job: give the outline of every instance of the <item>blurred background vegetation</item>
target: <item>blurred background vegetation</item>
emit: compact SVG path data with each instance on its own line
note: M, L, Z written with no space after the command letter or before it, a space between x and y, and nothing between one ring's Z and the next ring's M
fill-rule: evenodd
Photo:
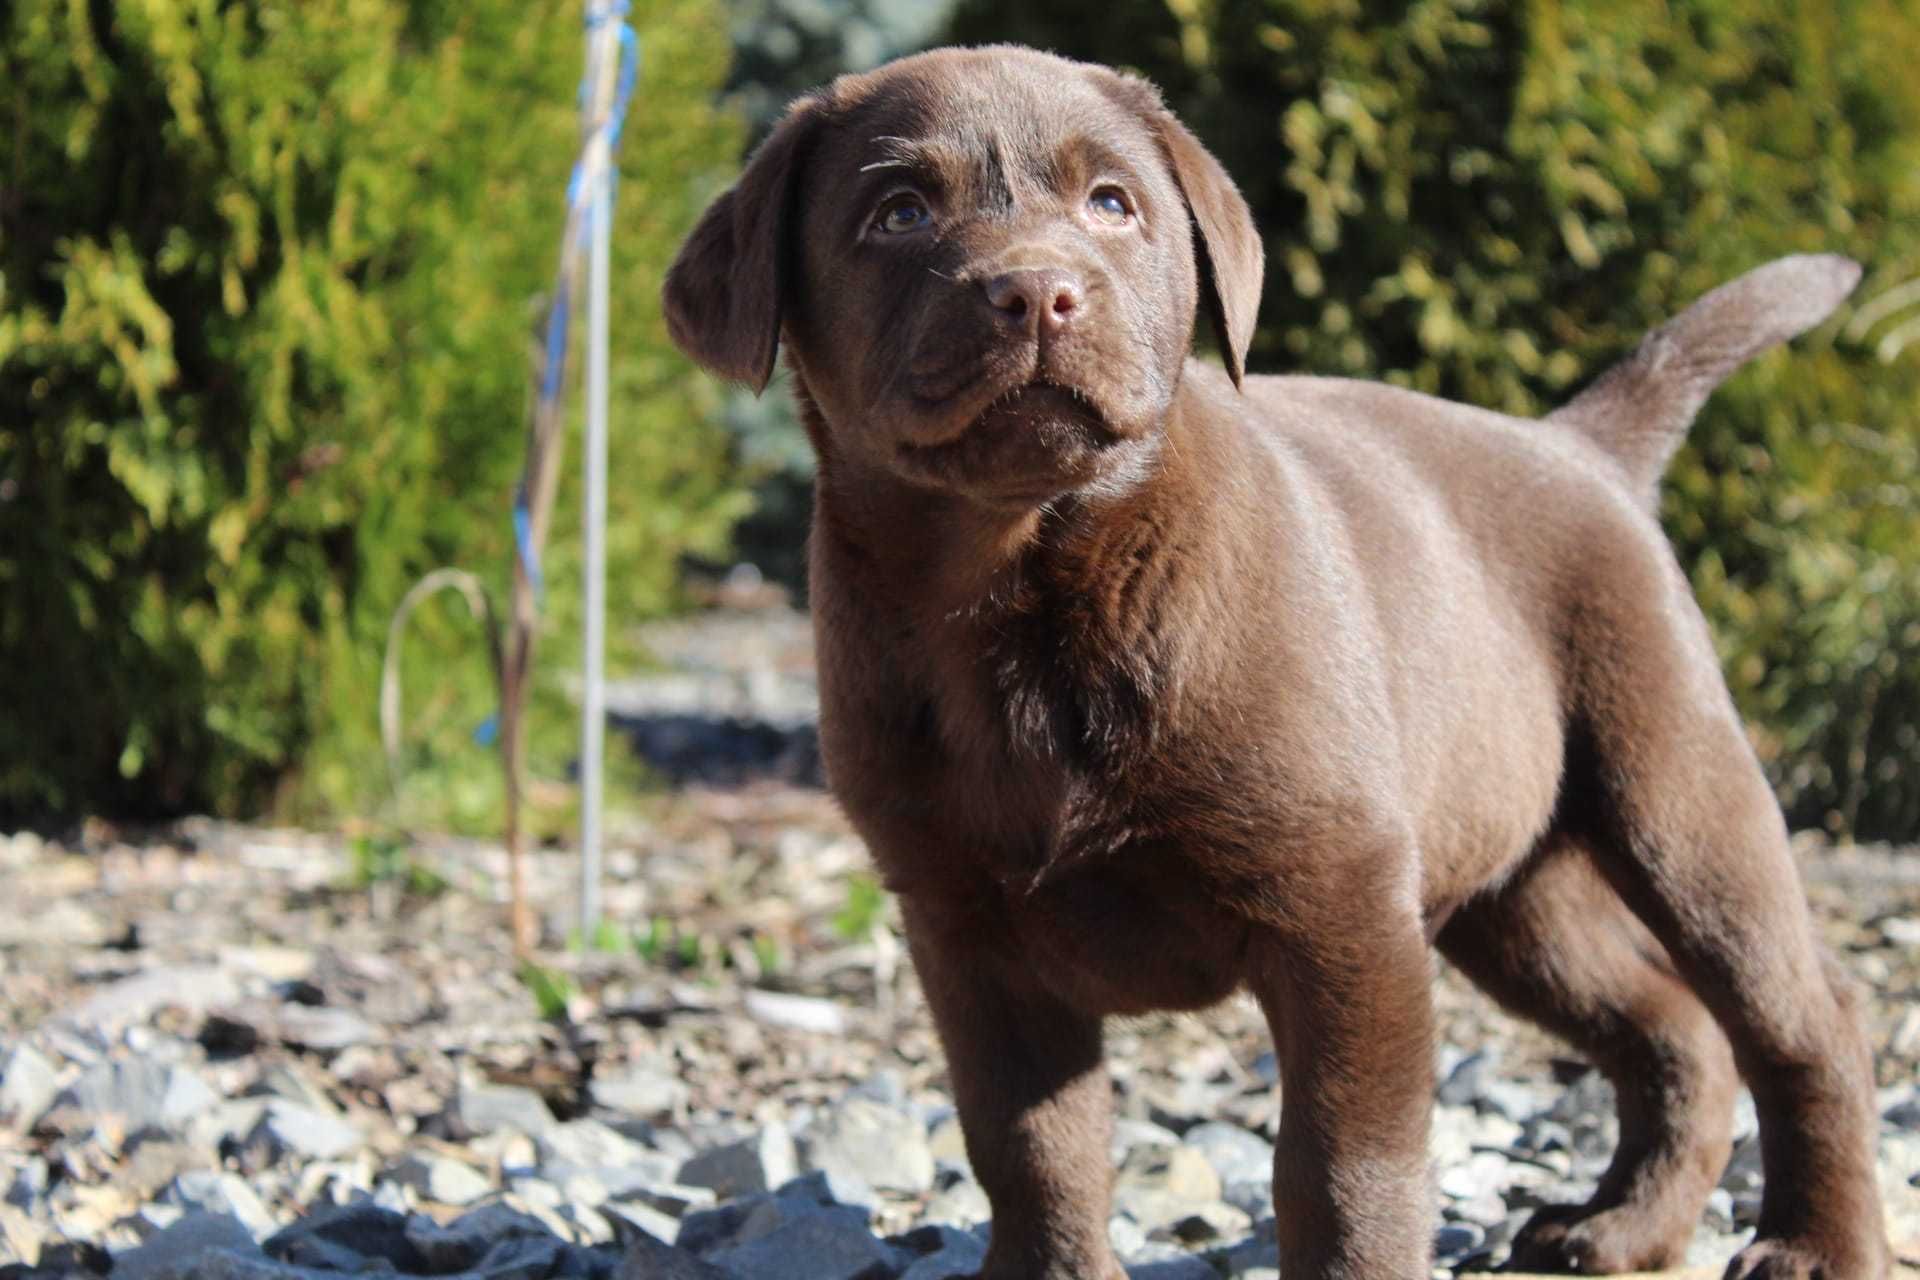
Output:
M683 565L742 553L796 586L809 460L783 398L724 395L671 352L654 305L659 278L681 234L793 92L931 43L1017 40L1148 74L1240 180L1266 236L1270 271L1252 367L1372 376L1522 414L1556 405L1654 324L1706 289L1778 253L1834 249L1868 264L1867 282L1840 320L1740 375L1708 407L1667 481L1665 517L1714 625L1730 680L1794 821L1873 838L1920 838L1920 77L1920 0L881 0L638 0L644 74L623 144L615 250L614 626L679 606ZM17 0L0 18L0 757L0 821L203 809L327 821L386 804L373 723L381 643L392 605L424 569L459 562L504 584L538 300L550 277L574 139L580 5L556 0ZM468 734L492 707L481 646L451 600L408 639L422 813L460 827L493 824L498 772ZM575 528L569 493L554 528L535 771L561 776L572 740L560 682L573 659Z

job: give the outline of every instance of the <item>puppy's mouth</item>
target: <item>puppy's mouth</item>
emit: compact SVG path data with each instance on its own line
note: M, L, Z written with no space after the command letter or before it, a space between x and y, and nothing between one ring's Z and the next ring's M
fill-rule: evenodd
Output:
M1112 449L1126 438L1082 390L1036 379L1010 388L992 397L954 433L934 443L898 443L898 465L904 474L921 481L997 503L1029 504L1043 501L1097 477Z
M902 441L899 446L903 455L928 454L964 445L981 436L1023 437L1045 445L1047 437L1074 436L1084 445L1099 447L1115 443L1121 438L1093 399L1079 388L1038 378L1002 390L945 437L923 442ZM965 398L965 392L935 404L950 408L953 400Z

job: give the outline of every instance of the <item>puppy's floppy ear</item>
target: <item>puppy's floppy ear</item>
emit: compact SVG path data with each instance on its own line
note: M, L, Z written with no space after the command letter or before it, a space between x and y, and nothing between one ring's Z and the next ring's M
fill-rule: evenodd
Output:
M1153 130L1184 197L1192 219L1202 304L1217 334L1226 369L1237 387L1243 377L1245 356L1255 327L1263 278L1264 250L1249 208L1225 169L1187 128L1165 107L1157 89L1144 79L1102 70L1103 87L1111 98L1139 114Z
M709 205L666 275L662 296L670 336L688 356L718 375L762 392L774 373L788 275L793 265L796 175L821 114L815 99L798 101L768 139L756 149L735 185Z
M1192 215L1203 303L1217 332L1225 367L1237 387L1242 379L1246 355L1256 323L1263 280L1264 250L1249 208L1230 177L1208 150L1170 113L1162 110L1158 131Z

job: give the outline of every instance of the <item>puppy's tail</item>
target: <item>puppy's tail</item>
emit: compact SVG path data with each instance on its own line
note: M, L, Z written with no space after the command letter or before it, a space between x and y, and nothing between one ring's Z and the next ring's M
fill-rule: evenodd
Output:
M1656 484L1701 405L1718 384L1756 355L1807 330L1826 318L1854 288L1862 275L1859 264L1838 255L1803 255L1780 258L1708 293L1669 322L1647 335L1636 351L1547 418L1580 429L1623 465L1636 489L1651 501Z

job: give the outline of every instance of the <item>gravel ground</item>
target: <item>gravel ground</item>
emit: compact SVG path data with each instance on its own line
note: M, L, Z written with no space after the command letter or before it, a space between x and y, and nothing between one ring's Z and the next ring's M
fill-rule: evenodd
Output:
M531 878L552 945L531 981L515 975L506 947L503 855L488 845L425 839L394 850L333 836L193 822L145 833L91 824L59 842L0 836L0 1149L0 1276L284 1280L350 1273L510 1278L622 1276L626 1280L934 1280L971 1274L981 1258L987 1205L966 1164L936 1042L887 904L872 892L861 845L820 791L804 621L783 609L711 613L650 636L673 671L615 687L616 721L673 787L615 824L605 902L620 926L584 950L564 946L573 860L560 850L535 855ZM1118 1182L1111 1234L1137 1280L1276 1277L1269 1191L1275 1069L1256 1010L1238 1001L1202 1017L1145 1018L1112 1028ZM1585 1198L1614 1140L1607 1086L1550 1040L1503 1017L1445 970L1435 978L1443 1032L1434 1133L1437 1273L1492 1265L1535 1205ZM1881 1166L1897 1242L1920 1235L1920 857L1806 842L1799 849L1822 932L1875 992L1869 1013L1882 1090ZM1759 1203L1751 1108L1742 1107L1740 1147L1698 1230L1690 1263L1721 1263L1745 1240Z

